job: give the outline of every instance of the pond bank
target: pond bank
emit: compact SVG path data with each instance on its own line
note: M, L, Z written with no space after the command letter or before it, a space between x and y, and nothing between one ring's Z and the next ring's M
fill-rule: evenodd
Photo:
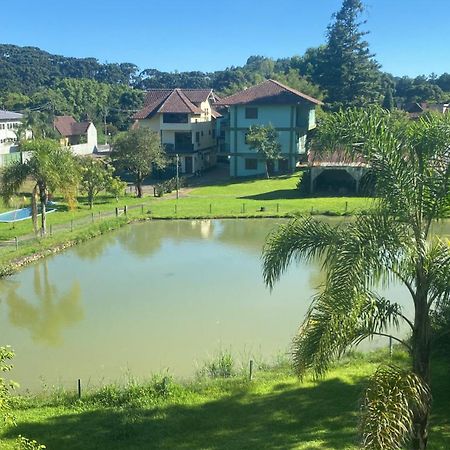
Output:
M35 396L16 398L14 411L18 426L9 426L0 437L2 449L13 450L19 434L46 445L48 449L91 450L102 448L116 450L143 448L168 449L181 448L250 449L293 448L304 450L345 448L351 450L358 450L358 414L360 398L369 377L380 363L386 362L388 354L378 352L367 355L353 355L334 366L326 376L317 381L306 379L300 383L288 365L273 367L257 367L252 382L244 372L228 378L200 378L190 383L178 383L165 373L142 382L130 381L126 386L111 385L84 393L79 400L75 389L70 392L56 391ZM437 362L433 377L435 391L429 443L430 450L447 449L450 426L450 397L444 364ZM394 353L393 363L406 364L406 356Z

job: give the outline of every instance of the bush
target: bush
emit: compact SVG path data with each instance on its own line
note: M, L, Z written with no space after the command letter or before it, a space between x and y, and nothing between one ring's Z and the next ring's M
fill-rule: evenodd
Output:
M234 369L233 371L234 362L231 353L227 352L222 352L215 358L211 362L206 362L201 370L198 375L213 378L228 378L234 375Z
M19 435L15 446L16 450L41 450L46 449L46 446L38 443L37 441L28 439L28 438Z
M4 378L0 377L0 428L2 424L9 424L14 423L14 416L12 412L12 406L10 394L10 391L14 389L16 386L15 382L5 380ZM13 366L8 362L14 357L14 353L11 348L7 346L8 347L0 347L0 372L7 372L11 370Z
M155 196L160 197L161 197L166 193L170 193L175 190L177 186L176 177L174 177L162 182L155 185ZM185 177L179 177L178 187L181 188L186 186L187 184L187 178Z
M304 170L299 173L299 179L297 183L297 188L300 192L301 194L305 195L305 196L310 194L310 187L311 173L309 169L305 170Z

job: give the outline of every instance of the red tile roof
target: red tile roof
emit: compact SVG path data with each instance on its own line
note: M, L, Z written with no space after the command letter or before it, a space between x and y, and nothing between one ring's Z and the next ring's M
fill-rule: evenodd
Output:
M148 118L157 113L184 113L201 114L200 103L205 101L211 97L215 101L215 97L211 89L150 89L147 93L144 103L144 107L133 115L133 119L143 119Z
M296 104L302 101L307 101L319 105L323 104L321 101L282 84L275 80L269 79L264 82L220 100L219 104L230 106L230 105L245 104Z
M67 137L72 136L82 135L86 133L88 128L91 123L90 121L78 122L71 116L56 116L54 120L54 126L57 131L63 136Z
M216 119L223 116L222 115L219 111L218 111L212 108L211 109L211 116L215 119Z
M174 89L164 101L158 109L158 112L163 113L187 113L200 114L203 112L200 108L190 101L188 97L179 89Z

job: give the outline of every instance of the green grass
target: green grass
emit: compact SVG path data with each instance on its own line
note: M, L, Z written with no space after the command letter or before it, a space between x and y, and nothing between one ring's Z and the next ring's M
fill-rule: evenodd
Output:
M142 449L358 449L357 429L359 400L368 378L379 364L388 358L385 352L366 356L356 356L334 367L325 378L318 381L307 380L301 382L285 367L256 372L254 380L250 382L242 375L231 378L203 379L184 385L158 377L141 384L131 383L127 386L111 386L86 394L81 401L76 399L74 393L58 393L19 400L16 408L17 426L8 428L1 437L3 449L13 449L14 438L20 434L46 444L49 450ZM439 361L434 370L434 411L431 419L430 450L447 449L450 436L450 384L446 374L449 366ZM405 356L397 355L396 362L405 364Z
M270 179L257 179L245 181L237 181L201 187L190 190L186 196L179 199L154 202L151 207L153 216L161 218L232 217L280 217L312 213L316 214L339 215L355 213L369 208L371 200L366 198L354 197L302 198L300 193L296 187L299 177L297 173L293 175L277 177Z

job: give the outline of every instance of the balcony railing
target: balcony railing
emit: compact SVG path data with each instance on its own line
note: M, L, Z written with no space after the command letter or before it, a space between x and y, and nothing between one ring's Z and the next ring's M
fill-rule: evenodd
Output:
M188 144L176 145L172 143L167 143L169 144L163 144L164 150L168 153L172 154L181 153L189 153L194 151L194 144Z

